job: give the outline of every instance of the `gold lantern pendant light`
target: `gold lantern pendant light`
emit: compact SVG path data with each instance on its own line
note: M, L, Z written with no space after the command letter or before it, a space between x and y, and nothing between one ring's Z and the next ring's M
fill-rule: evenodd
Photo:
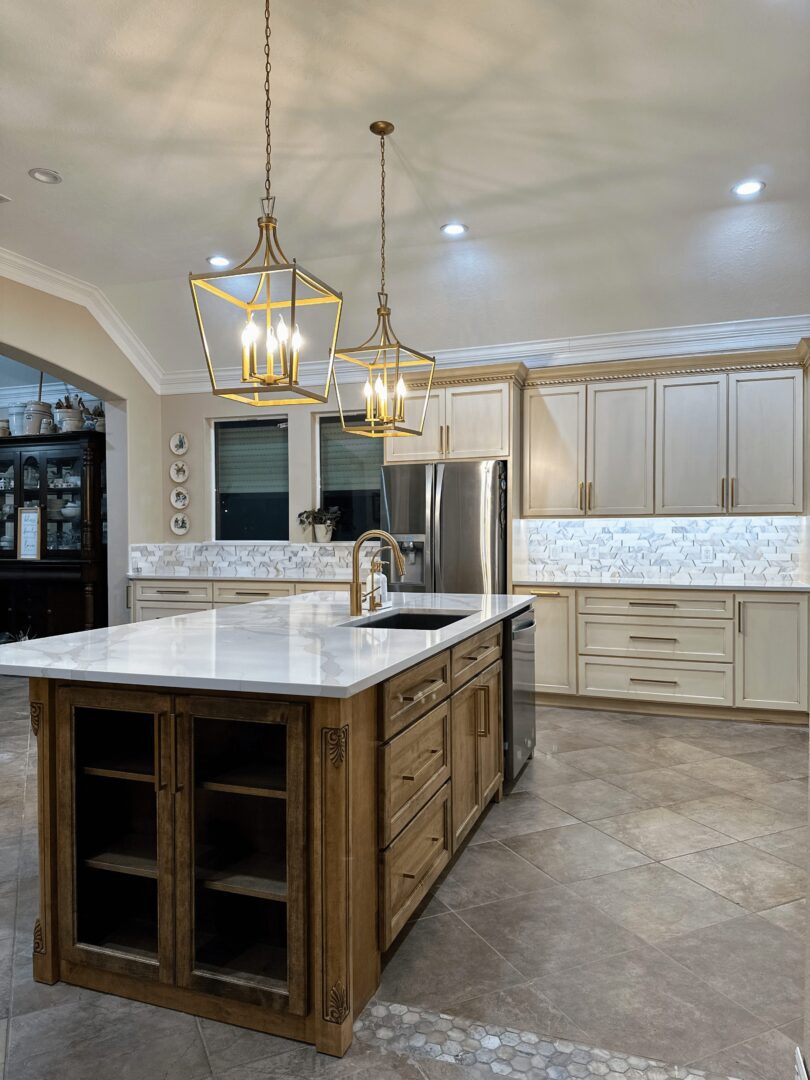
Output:
M270 61L270 19L269 0L265 0L265 117L266 155L264 196L261 200L258 242L248 257L231 270L188 275L213 394L256 406L285 406L327 401L333 373L335 347L342 306L343 295L285 256L277 238L277 223L274 213L275 196L271 196ZM322 391L301 384L304 369L324 387Z
M381 260L380 289L378 293L377 323L370 337L359 346L348 348L338 347L336 352L335 383L343 429L349 433L371 437L417 436L422 433L436 359L404 345L396 337L391 325L386 287L385 170L385 138L394 131L394 125L386 121L376 121L370 125L371 132L380 139ZM365 369L365 380L363 385L364 415L358 419L351 409L344 406L340 389L340 376L348 371L343 364L349 364ZM424 402L419 402L405 375L415 376L424 394Z

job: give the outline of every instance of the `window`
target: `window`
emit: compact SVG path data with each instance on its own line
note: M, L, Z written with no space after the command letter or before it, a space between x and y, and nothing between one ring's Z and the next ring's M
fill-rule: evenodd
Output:
M321 505L325 507L338 506L342 512L332 539L339 540L355 540L363 531L380 526L380 470L383 463L383 440L350 435L343 431L339 417L323 417L319 421Z
M216 528L216 540L288 540L289 533L288 432L286 420L215 422Z

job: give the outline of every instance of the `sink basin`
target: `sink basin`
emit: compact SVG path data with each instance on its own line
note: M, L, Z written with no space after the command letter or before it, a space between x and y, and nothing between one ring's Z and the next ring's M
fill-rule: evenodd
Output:
M375 629L437 630L475 614L475 611L453 612L411 608L372 614L366 617L353 620L342 625Z

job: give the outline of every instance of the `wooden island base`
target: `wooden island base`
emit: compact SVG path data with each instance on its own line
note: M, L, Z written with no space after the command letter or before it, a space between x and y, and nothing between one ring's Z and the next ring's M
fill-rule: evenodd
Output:
M33 940L34 979L43 983L62 981L314 1044L321 1052L341 1056L351 1045L353 1022L379 985L381 953L390 946L489 803L502 789L501 622L347 700L145 689L38 678L30 679L31 724L38 743L41 902Z

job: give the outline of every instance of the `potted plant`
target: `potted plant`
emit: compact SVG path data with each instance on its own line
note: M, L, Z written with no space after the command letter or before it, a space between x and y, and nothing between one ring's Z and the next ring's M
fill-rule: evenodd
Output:
M316 542L329 542L335 527L341 515L340 507L321 508L302 511L297 517L302 530L312 526Z

